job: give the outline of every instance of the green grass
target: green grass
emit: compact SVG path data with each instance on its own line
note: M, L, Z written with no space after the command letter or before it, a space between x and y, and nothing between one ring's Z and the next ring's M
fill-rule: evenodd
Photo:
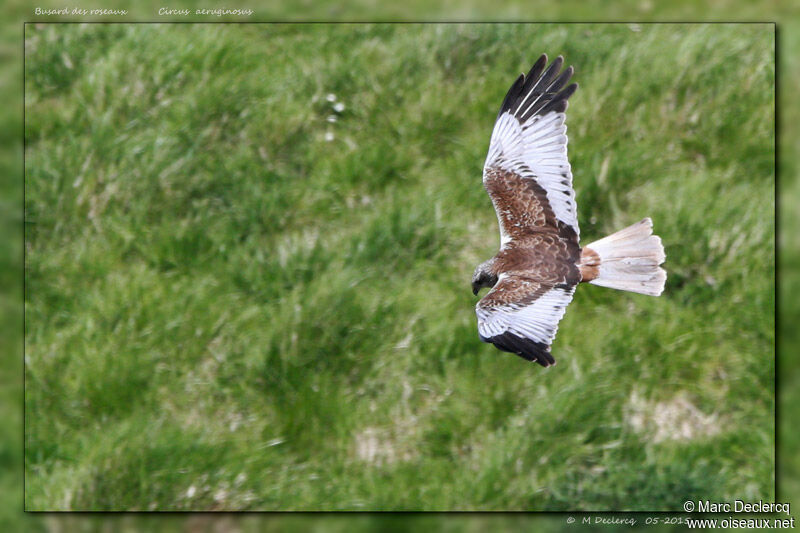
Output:
M432 510L676 510L688 498L766 500L774 498L774 30L770 25L499 25L54 25L26 27L26 509L31 510L327 509ZM564 54L581 86L569 108L570 151L584 243L650 215L665 244L669 277L664 296L654 298L580 286L552 348L559 365L547 371L478 341L469 281L474 265L495 253L499 241L494 213L479 180L495 113L509 84L542 52ZM327 94L346 106L338 114Z

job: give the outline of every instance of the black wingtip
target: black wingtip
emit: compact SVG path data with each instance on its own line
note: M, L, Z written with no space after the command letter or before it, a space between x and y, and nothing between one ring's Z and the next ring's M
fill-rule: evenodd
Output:
M507 112L511 113L523 124L536 115L544 115L553 111L562 112L567 109L566 100L577 90L577 84L572 84L562 89L568 83L574 72L574 68L569 66L561 72L564 62L563 56L559 55L547 66L547 54L542 54L534 64L527 75L519 76L507 93L498 113L498 118Z
M538 114L544 115L552 111L559 113L562 113L567 110L569 97L578 89L578 83L572 83L557 94L538 111Z
M546 53L543 53L537 60L531 68L526 77L526 79L534 80L539 78L543 72L548 61L548 57Z
M515 354L529 361L535 362L544 367L555 365L556 361L550 352L548 345L534 340L518 336L509 332L504 332L502 334L487 338L479 334L481 341L494 344L499 350Z
M573 74L574 70L572 66L570 66L562 72L554 82L550 85L549 91L554 92L554 93L560 91L564 86L569 81Z
M525 82L525 74L520 74L507 93L501 106L497 116L498 120L502 114L510 109L512 102L517 100Z
M551 63L550 70L551 70L555 73L560 71L563 65L564 61L564 57L560 55L556 57L556 59Z

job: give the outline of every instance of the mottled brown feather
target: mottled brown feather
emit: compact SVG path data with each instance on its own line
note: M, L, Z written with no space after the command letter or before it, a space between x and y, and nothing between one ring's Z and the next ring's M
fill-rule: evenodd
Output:
M521 306L528 305L552 288L552 286L545 285L535 280L527 278L515 276L511 276L498 282L488 294L481 300L479 305L486 308L493 308L513 304Z
M572 241L553 233L542 232L529 234L519 239L511 241L498 252L492 265L492 269L498 274L504 273L536 280L550 285L566 284L571 286L580 282L580 272L576 263L580 256L580 247Z
M548 199L546 190L533 179L527 179L512 171L495 166L486 169L485 173L484 186L491 199L504 233L513 240L532 233L545 232L555 232L563 238L578 243L577 235L572 227L562 222L556 217Z
M514 172L492 167L486 174L485 186L494 205L504 232L511 240L498 252L492 265L493 272L520 276L552 284L566 283L572 285L580 282L580 274L576 265L581 253L575 233L570 226L562 223L555 217L544 189L533 180L523 178Z

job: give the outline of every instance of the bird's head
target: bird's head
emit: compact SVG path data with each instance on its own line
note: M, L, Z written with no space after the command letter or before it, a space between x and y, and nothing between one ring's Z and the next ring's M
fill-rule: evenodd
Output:
M493 262L493 258L477 266L472 277L472 286L473 294L477 295L481 288L486 287L492 287L497 283L498 279L497 274L493 273L491 267Z

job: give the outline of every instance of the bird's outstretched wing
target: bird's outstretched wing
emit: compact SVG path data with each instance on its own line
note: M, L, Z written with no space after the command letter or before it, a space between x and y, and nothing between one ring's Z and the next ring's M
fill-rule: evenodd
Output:
M556 363L550 351L550 346L556 334L558 324L573 296L575 285L549 285L531 279L503 274L496 285L478 304L476 308L479 334L482 341L491 343L501 350L517 354L527 360L536 362L545 367Z
M567 157L567 142L565 116L567 101L577 88L575 83L567 85L574 71L570 66L562 72L563 58L559 56L546 68L548 56L542 55L527 75L521 75L507 93L496 120L484 169L483 182L498 215L502 245L524 234L549 228L578 242L579 232L571 170Z

